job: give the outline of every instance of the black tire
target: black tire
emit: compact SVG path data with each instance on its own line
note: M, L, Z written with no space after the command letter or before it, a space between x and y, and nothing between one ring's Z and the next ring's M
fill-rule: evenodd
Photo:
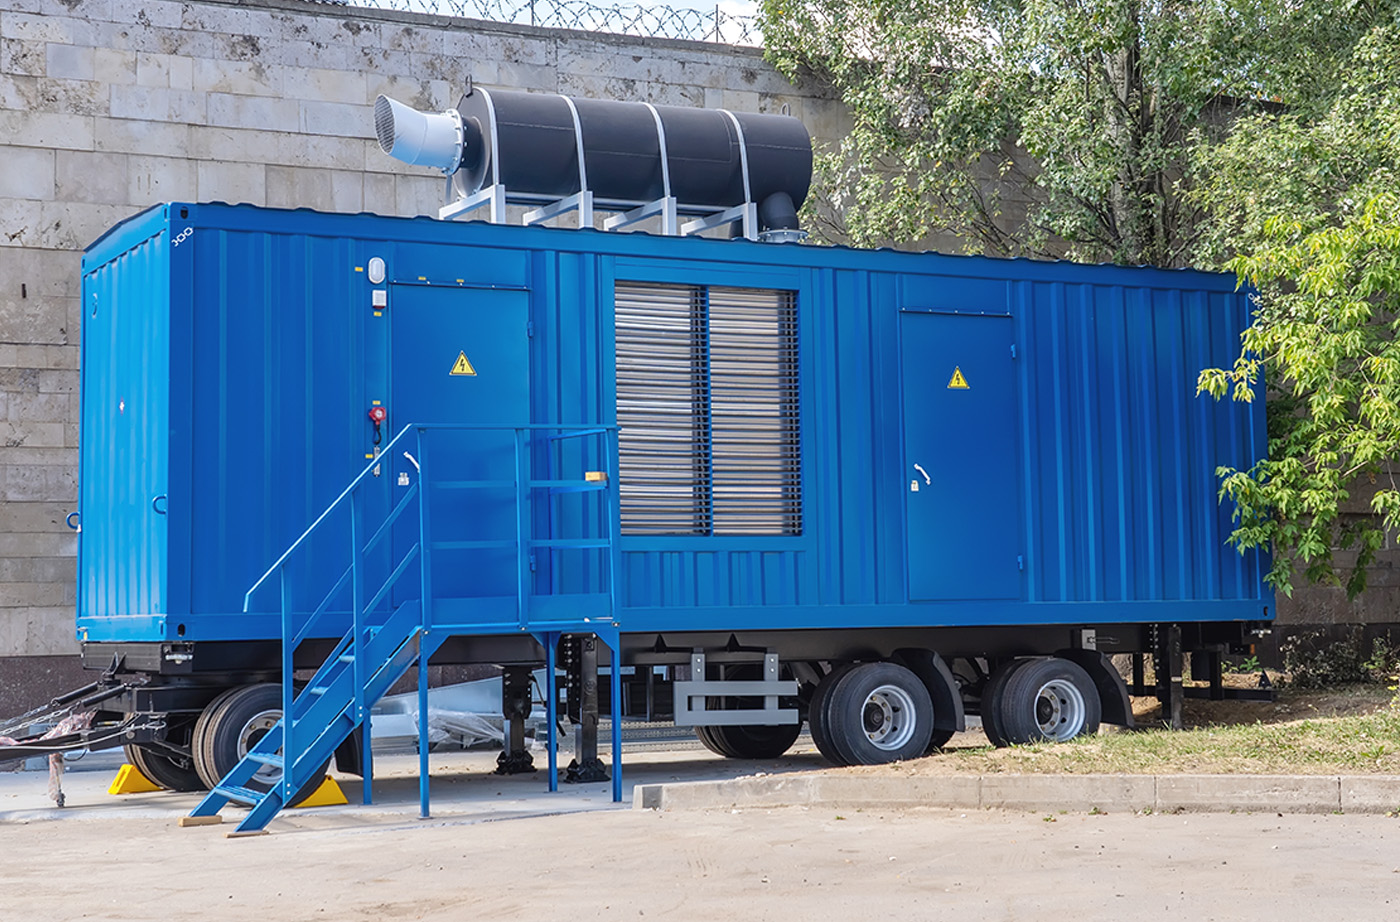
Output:
M1004 662L992 672L984 686L980 702L980 714L985 735L994 746L1001 748L1011 745L1003 729L1000 714L1000 708L1006 684L1012 674L1031 660L1021 658Z
M194 766L192 757L181 759L148 750L132 744L124 746L127 760L148 779L165 790L176 792L193 792L208 789Z
M708 750L722 757L730 758L738 757L726 747L713 732L717 728L709 726L696 726L694 730L697 737Z
M841 664L834 667L818 684L809 706L808 723L814 743L824 758L836 765L846 765L839 753L832 744L829 729L830 718L826 712L826 706L831 691L844 675L856 666L854 664Z
M229 696L239 689L235 687L226 690L210 701L196 719L191 738L191 753L193 766L201 779L206 789L212 788L223 778L222 774L214 774L213 769L204 762L204 742L207 737L210 720L222 706Z
M212 788L237 765L245 751L281 718L281 686L274 682L235 688L221 696L201 715L202 727L197 723L194 744L198 754L195 763L202 778ZM255 791L266 791L280 781L281 771L272 767L266 767L246 783L245 787ZM326 767L330 759L313 774L286 806L294 806L311 795L323 781Z
M921 757L927 750L933 729L934 710L931 698L923 682L909 669L896 663L873 662L859 665L843 675L830 691L825 707L831 743L845 764L882 764Z
M773 759L782 756L793 744L801 733L801 724L785 725L737 725L697 728L697 736L699 730L706 729L718 746L711 746L702 735L701 740L714 751L729 758L749 760Z
M1102 707L1096 686L1085 670L1071 661L1056 657L1031 659L1013 673L1007 681L998 710L1002 731L1009 742L1016 744L1047 741L1065 741L1097 732L1101 721Z

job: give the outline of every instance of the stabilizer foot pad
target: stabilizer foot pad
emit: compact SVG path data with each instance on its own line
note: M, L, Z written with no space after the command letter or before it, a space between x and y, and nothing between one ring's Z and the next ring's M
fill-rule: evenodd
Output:
M580 764L577 759L573 760L566 769L565 783L574 784L604 782L611 779L603 762L599 759L593 758Z
M494 774L499 775L511 775L534 772L538 770L533 763L533 758L528 750L519 750L508 753L504 751L498 755L497 764Z
M218 815L210 816L184 816L179 818L178 823L179 827L191 827L213 825L217 825L222 823L222 816Z

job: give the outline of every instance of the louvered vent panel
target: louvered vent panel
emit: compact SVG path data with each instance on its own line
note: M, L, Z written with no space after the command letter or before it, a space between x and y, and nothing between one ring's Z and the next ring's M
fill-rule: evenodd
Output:
M802 533L795 296L790 292L754 289L712 288L619 282L616 288L617 410L619 427L621 512L624 534L789 535Z
M713 530L716 534L796 534L801 532L800 504L797 356L795 301L792 292L712 287L708 292Z
M621 521L624 534L708 534L710 530L708 447L703 291L692 287L618 282L615 295L615 320Z

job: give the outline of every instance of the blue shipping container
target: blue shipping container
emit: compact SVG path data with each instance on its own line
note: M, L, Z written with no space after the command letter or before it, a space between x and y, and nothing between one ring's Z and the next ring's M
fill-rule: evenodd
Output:
M1232 511L1217 503L1217 467L1247 467L1266 451L1262 399L1248 406L1194 396L1197 371L1233 361L1250 309L1231 276L1175 271L313 213L206 204L168 204L126 220L88 248L83 265L81 536L77 632L84 641L260 640L281 637L275 590L243 612L244 593L375 455L374 408L384 410L381 444L409 423L504 427L621 426L616 439L554 446L526 432L521 463L509 430L446 430L433 435L434 602L451 622L504 633L597 617L627 632L1264 620L1273 615L1262 555L1228 547ZM533 480L609 471L618 481L617 505L554 495L519 509L510 486L522 463ZM601 514L617 540L616 610L587 606L608 593L609 552L566 539ZM312 545L297 577L318 599L346 565L331 549ZM384 503L418 476L418 460L398 452L381 458Z

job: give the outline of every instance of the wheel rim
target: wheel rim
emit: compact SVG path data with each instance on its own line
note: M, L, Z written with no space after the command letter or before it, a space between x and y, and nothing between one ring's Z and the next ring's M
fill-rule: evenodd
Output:
M238 755L240 762L263 736L276 725L281 718L281 711L270 709L257 713L244 724L238 735ZM253 776L253 781L270 786L281 782L283 771L275 766L263 765Z
M1036 722L1042 735L1047 739L1059 742L1067 741L1079 735L1085 725L1086 705L1082 693L1072 682L1061 679L1054 679L1042 685L1036 695L1034 705Z
M868 694L862 706L862 721L865 734L871 744L882 751L898 750L908 743L915 731L915 705L909 694L897 686L887 684L877 687Z

